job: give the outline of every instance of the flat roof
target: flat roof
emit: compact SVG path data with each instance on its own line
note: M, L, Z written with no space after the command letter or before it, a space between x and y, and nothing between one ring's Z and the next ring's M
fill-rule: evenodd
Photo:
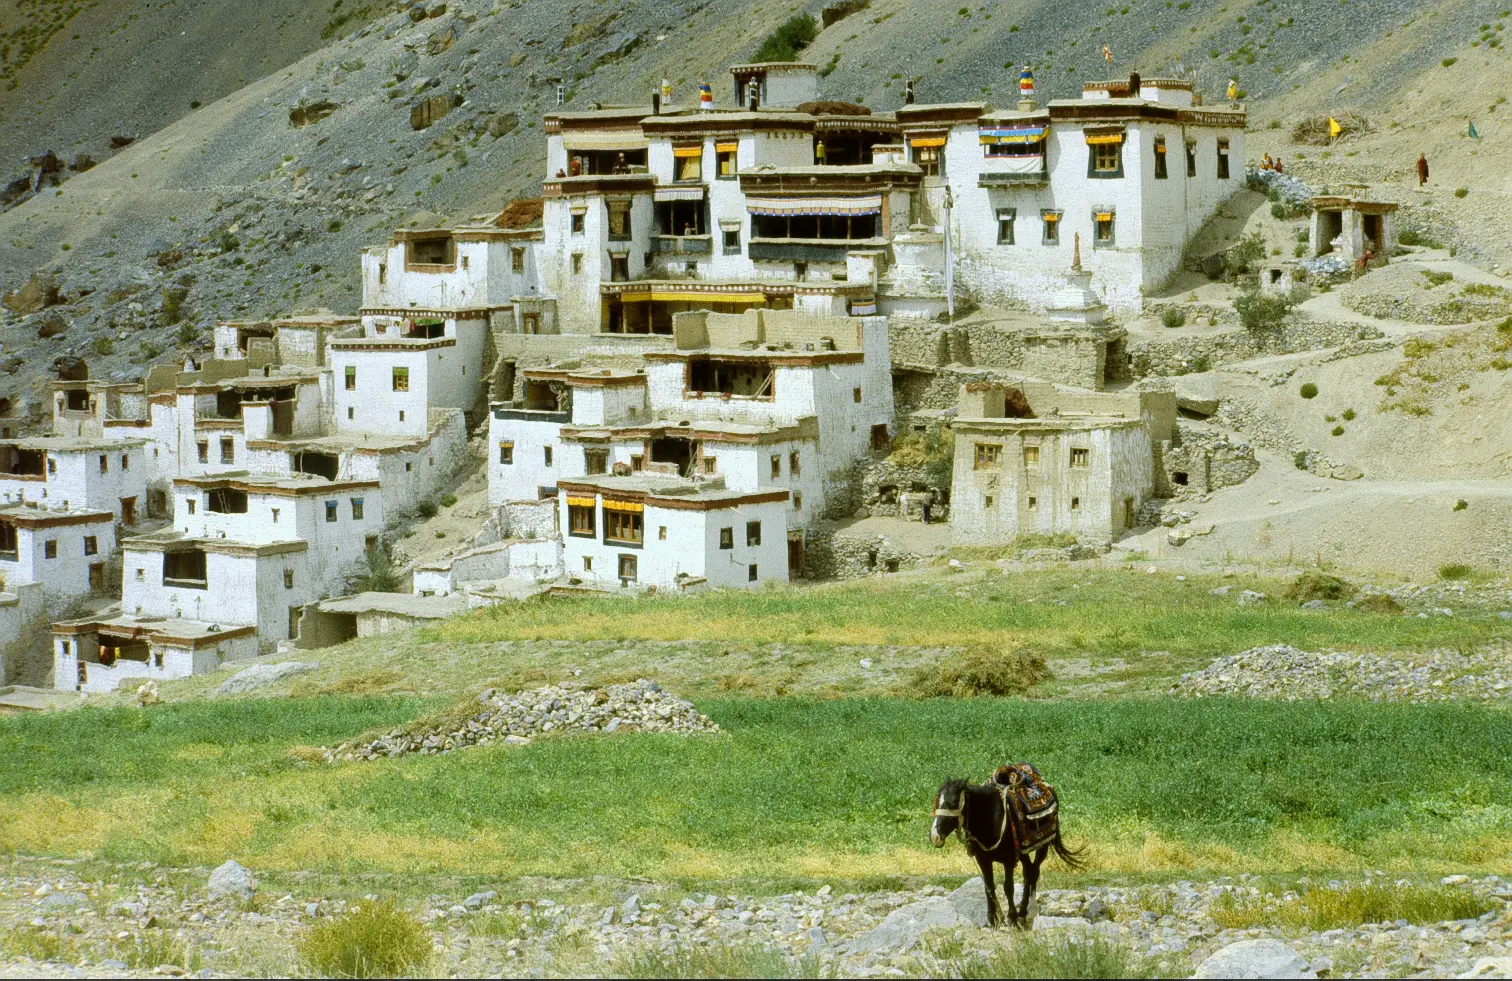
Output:
M77 436L42 436L38 437L26 437L0 441L0 446L13 446L21 449L64 453L69 452L84 452L119 449L125 447L139 447L146 444L146 440L142 438L132 438L112 439ZM0 473L0 478L11 475Z
M445 596L423 596L415 594L370 591L321 601L318 605L320 611L345 614L386 613L424 619L441 619L467 612L468 606L465 597L456 593Z
M333 481L317 475L287 476L259 474L232 471L198 477L178 477L173 480L174 486L193 486L207 489L222 486L226 486L251 493L265 493L286 496L317 495L356 489L372 489L380 486L378 481Z
M575 491L602 494L612 499L641 500L653 506L702 510L751 504L787 501L791 493L786 488L764 492L747 492L728 490L721 479L703 480L644 472L626 476L596 475L560 480L557 485L560 490L570 495Z
M87 508L43 508L20 503L0 507L0 523L29 528L43 528L95 523L114 522L116 516L110 511Z
M141 639L161 643L181 643L195 646L207 642L213 643L240 636L256 635L256 626L225 624L216 621L194 620L181 618L145 617L118 613L101 617L55 622L52 626L52 632L66 634L103 633L128 639Z

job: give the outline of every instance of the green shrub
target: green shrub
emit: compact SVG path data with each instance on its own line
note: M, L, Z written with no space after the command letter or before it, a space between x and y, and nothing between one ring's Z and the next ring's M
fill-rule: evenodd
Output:
M1309 382L1303 384L1300 388L1299 393L1302 398L1306 399L1310 399L1314 398L1318 395L1319 391L1315 383Z
M347 593L372 592L401 592L403 588L401 570L392 553L388 541L380 539L379 543L366 551L362 559L357 560L346 570L342 580L343 588Z
M1347 408L1342 414L1342 418L1346 421L1353 421L1357 416L1356 412L1351 408Z
M1162 311L1161 322L1167 328L1176 329L1185 325L1187 318L1187 314L1185 309L1181 307L1171 306Z
M764 40L752 56L753 62L796 62L798 54L817 38L820 28L811 14L802 13L792 17Z
M416 513L423 518L432 518L438 513L439 509L437 502L435 500L427 498L418 502L415 507Z
M1468 187L1457 187L1453 193L1456 198L1463 199L1468 195L1469 191Z
M1441 66L1447 68L1452 66L1459 60L1455 57L1446 57L1441 60Z
M1225 269L1231 279L1253 271L1255 265L1264 259L1266 255L1265 241L1259 232L1243 238L1224 253Z
M1234 306L1244 327L1252 333L1263 333L1278 330L1294 303L1289 296L1261 293L1255 287L1242 292L1234 302Z
M965 979L1008 978L1152 978L1171 976L1157 961L1140 955L1128 946L1095 934L1083 937L1051 936L1032 933L1017 937L1006 947L988 954L982 954L950 963L948 976Z
M1440 242L1413 229L1408 229L1400 232L1398 236L1399 245L1418 246L1433 249L1438 249L1443 247Z
M1425 270L1421 270L1421 276L1430 283L1430 288L1439 286L1451 281L1454 279L1452 272L1445 271Z
M1468 564L1460 563L1448 563L1440 566L1438 570L1439 577L1446 580L1464 580L1470 578L1473 570Z
M97 338L92 342L91 346L95 353L104 356L108 356L114 352L114 342L112 338L108 336L102 336Z
M442 495L440 499L441 506L449 508L455 505L458 499L455 494L448 492Z
M1386 614L1397 614L1402 612L1402 607L1392 596L1382 593L1372 593L1361 597L1355 601L1354 609L1364 612Z
M611 976L630 978L681 979L710 978L779 978L816 976L815 972L804 968L818 966L791 962L778 950L766 947L714 943L670 951L648 947L632 951L618 957L611 966Z
M1355 588L1346 581L1338 577L1320 572L1305 572L1298 576L1286 589L1284 593L1285 598L1301 603L1313 600L1325 600L1334 601L1346 599L1355 592Z
M1050 676L1043 659L1016 649L996 650L979 649L951 655L936 663L916 669L910 682L901 694L911 694L924 698L988 696L1003 696L1021 693Z
M1468 502L1463 499L1458 499L1452 509L1453 512L1463 511L1468 509Z
M901 434L892 441L887 461L899 467L922 467L931 481L939 488L950 488L953 483L953 475L955 444L953 432L949 426L941 426L919 433L911 430Z
M1305 450L1294 451L1293 457L1294 467L1299 470L1307 470L1308 458L1309 454Z
M1270 212L1275 219L1285 219L1288 213L1286 205L1280 201L1276 201L1271 204Z
M1344 434L1345 430L1343 426L1339 425L1334 427L1331 431L1331 435L1336 437Z
M426 931L416 919L389 899L365 901L360 907L311 927L299 940L297 946L299 953L314 970L330 977L351 978L394 977L422 968L432 955L432 946Z

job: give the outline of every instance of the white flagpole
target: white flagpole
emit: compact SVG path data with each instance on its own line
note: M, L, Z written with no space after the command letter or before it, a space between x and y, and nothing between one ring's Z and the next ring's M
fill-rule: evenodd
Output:
M953 203L951 189L947 184L944 199L944 259L945 267L944 271L948 318L953 322L954 312L953 265L951 234L951 211Z

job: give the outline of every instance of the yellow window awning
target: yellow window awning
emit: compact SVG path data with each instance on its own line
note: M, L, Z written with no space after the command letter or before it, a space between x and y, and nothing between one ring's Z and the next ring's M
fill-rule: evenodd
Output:
M596 500L591 497L580 497L568 496L566 500L569 506L582 507L587 507L591 508L596 506Z
M737 152L739 143L732 141L730 142L716 142L715 147L716 151L720 153L731 152Z
M702 155L703 150L702 146L689 146L687 147L673 147L673 154L675 158L685 158L698 157Z
M1124 140L1126 134L1121 133L1103 133L1099 134L1089 133L1086 136L1086 144L1092 145L1121 144Z
M637 502L606 499L602 503L606 510L609 510L632 513L642 513L644 510L644 504Z
M908 141L911 146L927 148L944 147L946 144L946 137L942 136L925 136L923 137L910 137Z
M1113 212L1096 212L1095 217L1096 221L1102 222L1107 221L1112 221L1114 217Z

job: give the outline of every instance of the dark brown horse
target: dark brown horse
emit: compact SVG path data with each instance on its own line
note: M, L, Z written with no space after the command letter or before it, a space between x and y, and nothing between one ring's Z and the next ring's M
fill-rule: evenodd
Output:
M999 926L1003 921L995 890L993 862L1003 865L1010 926L1028 926L1029 908L1037 887L1040 867L1051 850L1071 869L1081 869L1080 851L1067 848L1061 838L1058 822L1058 806L1048 785L1043 786L1052 798L1037 816L1027 814L1017 799L1012 786L993 780L977 786L960 779L945 780L935 797L930 838L935 847L943 847L950 835L959 833L969 855L979 864L986 893L989 926ZM1025 888L1017 910L1012 901L1015 864L1023 865Z

